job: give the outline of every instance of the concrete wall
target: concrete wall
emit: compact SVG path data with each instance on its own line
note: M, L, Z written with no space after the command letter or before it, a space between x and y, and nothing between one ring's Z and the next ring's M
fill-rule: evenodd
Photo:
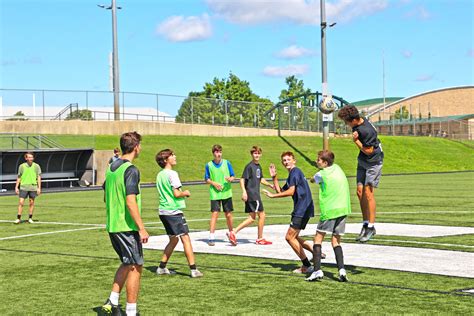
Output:
M246 128L191 124L171 123L164 123L140 121L119 121L121 122L107 121L0 121L0 133L17 133L40 134L83 135L119 135L125 132L136 131L143 135L178 135L201 136L231 137L248 136L277 136L277 130L271 129ZM298 131L287 131L282 130L282 136L321 136L321 133Z

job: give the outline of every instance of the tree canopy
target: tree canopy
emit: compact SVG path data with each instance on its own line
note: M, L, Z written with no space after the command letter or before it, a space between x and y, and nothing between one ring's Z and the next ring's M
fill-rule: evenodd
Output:
M177 122L230 125L239 126L263 126L263 113L269 109L273 104L270 99L262 98L253 92L248 81L242 80L234 74L230 73L228 78L224 78L220 79L216 77L210 82L205 83L201 91L194 91L189 93L187 98L182 103L176 118Z

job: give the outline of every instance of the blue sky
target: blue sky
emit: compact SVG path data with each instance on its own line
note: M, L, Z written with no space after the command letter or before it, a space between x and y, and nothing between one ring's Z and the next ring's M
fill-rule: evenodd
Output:
M277 100L281 89L285 88L284 77L295 73L311 90L321 90L319 1L289 0L178 0L142 1L119 0L118 28L121 90L183 95L197 90L215 77L227 77L230 71L249 82L254 92L261 96ZM328 81L332 93L353 102L382 96L382 53L385 57L386 96L407 96L438 88L474 84L474 59L473 26L474 0L326 0L327 20L338 24L327 32L328 62ZM40 0L34 1L0 0L1 19L0 42L0 88L99 90L109 90L108 53L112 50L111 12L98 8L96 4L110 4L109 0Z

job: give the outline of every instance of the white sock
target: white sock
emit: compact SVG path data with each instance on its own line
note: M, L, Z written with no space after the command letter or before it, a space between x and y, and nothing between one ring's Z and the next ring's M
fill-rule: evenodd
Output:
M129 316L136 316L137 310L137 304L135 303L128 303L127 301L126 308L126 315Z
M216 239L215 238L215 234L214 233L210 233L209 235L209 239L212 240Z
M374 223L369 223L368 227L371 228L375 227L374 226Z
M120 293L114 292L112 291L109 297L109 299L113 305L118 305L119 303L119 299Z

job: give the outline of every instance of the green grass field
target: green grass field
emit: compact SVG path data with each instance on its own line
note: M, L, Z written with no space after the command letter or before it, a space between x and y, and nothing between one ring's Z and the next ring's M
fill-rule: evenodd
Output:
M281 175L286 172L279 162L281 152L290 150L295 153L298 165L308 176L317 172L312 163L315 159L317 151L322 147L322 139L318 137L226 137L168 136L144 136L142 144L142 154L135 162L142 172L142 182L155 182L155 175L160 170L153 158L160 149L171 148L177 153L178 163L176 169L180 174L182 180L202 180L204 176L204 166L212 157L211 149L212 145L218 143L222 145L224 157L232 162L236 175L240 176L242 171L251 158L249 152L251 146L257 145L263 148L263 154L261 161L265 173L268 177L268 165L272 162L276 164ZM382 136L381 139L385 153L384 174L416 173L420 172L466 170L474 170L474 147L470 147L465 144L444 139L424 137L400 137ZM94 147L100 150L112 150L119 145L119 136L100 135L95 137L87 136L51 136L49 137L68 147ZM350 138L332 138L330 145L336 156L336 161L343 169L348 176L355 175L357 162L356 158L358 151Z
M145 250L145 265L139 302L141 315L176 314L309 314L322 313L429 314L473 314L474 296L460 293L459 289L474 288L474 279L375 269L351 266L351 258L345 259L351 283L335 282L336 267L329 265L322 266L328 276L323 282L313 283L304 282L303 277L290 272L300 264L295 261L221 255L197 254L196 262L205 275L203 279L191 279L184 255L180 253L174 253L169 265L179 271L175 277L157 277L155 271L161 257L161 251ZM17 196L0 197L0 251L1 259L0 315L65 314L84 315L93 314L108 296L114 273L119 263L104 229L83 224L104 224L105 218L102 190L85 192L46 194L37 199L36 219L39 223L12 225L16 212ZM474 172L417 175L384 176L376 194L378 205L378 222L474 227ZM414 238L391 236L376 236L372 244L430 248L474 252L474 235L459 235L450 237ZM207 230L209 215L207 187L203 185L187 186L193 196L187 200L186 216L191 230ZM156 212L158 195L155 189L143 189L143 217L150 233L157 236L164 233ZM264 200L268 218L267 224L288 224L291 200ZM243 203L239 201L240 188L234 185L235 223L244 219ZM354 194L352 198L353 213L348 222L360 222L360 214ZM317 186L312 184L313 198L317 200ZM352 242L354 235L345 235L345 242ZM355 179L349 178L353 193ZM221 219L218 229L226 225ZM125 303L123 295L120 303Z

